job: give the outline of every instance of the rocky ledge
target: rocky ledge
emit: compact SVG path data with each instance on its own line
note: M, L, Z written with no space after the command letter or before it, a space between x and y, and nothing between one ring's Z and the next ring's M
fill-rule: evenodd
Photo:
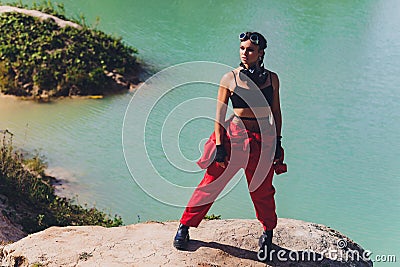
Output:
M30 235L12 244L0 246L0 260L1 266L204 266L372 266L372 262L362 258L365 251L357 244L342 234L326 226L292 219L279 219L273 240L273 260L266 264L257 260L258 240L261 233L261 226L257 220L219 220L203 221L199 227L190 229L191 240L187 251L179 251L173 248L172 241L178 222L150 222L114 228L106 228L98 226L63 227L51 227L41 232Z

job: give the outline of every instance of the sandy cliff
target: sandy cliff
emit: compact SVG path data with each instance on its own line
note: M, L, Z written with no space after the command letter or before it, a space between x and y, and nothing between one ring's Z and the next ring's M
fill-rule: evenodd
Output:
M0 214L0 244L3 243L8 243L17 241L26 236L27 234L22 231L22 227L18 225L14 225L5 214L8 213L14 213L15 215L15 210L9 205L8 198L3 195L0 195L0 208L2 212Z
M0 262L2 266L177 266L266 266L257 260L258 238L261 233L261 226L257 220L213 220L203 221L199 227L190 229L191 240L188 251L178 251L173 248L172 241L178 222L151 222L115 228L105 228L96 226L66 227L53 227L26 237L17 242L0 247ZM273 266L372 266L372 263L361 259L355 259L357 254L361 256L364 250L358 245L340 233L325 226L291 219L280 219L273 239L274 247L273 261L267 264Z

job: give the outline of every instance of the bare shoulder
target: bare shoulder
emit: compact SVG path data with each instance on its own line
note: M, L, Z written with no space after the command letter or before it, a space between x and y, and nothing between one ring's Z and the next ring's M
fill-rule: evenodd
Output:
M233 69L232 70L228 72L223 75L223 78L230 79L234 79L234 75L238 75L239 71L240 71L240 67Z
M220 82L220 85L227 88L228 89L232 89L232 85L233 85L236 73L233 73L237 70L235 69L233 70L228 72L223 75Z
M273 88L279 90L279 79L278 74L272 71L268 70L270 72L273 86Z
M277 73L270 70L267 70L270 72L271 76L272 79L276 79L279 80L278 75Z

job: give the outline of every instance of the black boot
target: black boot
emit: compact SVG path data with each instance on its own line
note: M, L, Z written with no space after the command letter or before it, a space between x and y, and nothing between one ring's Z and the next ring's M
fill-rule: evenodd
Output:
M270 252L271 252L272 244L273 230L268 230L270 231L264 231L262 235L260 236L259 240L259 244L260 248L257 254L258 259L263 262L271 261L272 260Z
M181 224L180 224L177 231L176 235L173 242L174 247L179 250L185 250L187 247L189 239L189 226L188 226Z

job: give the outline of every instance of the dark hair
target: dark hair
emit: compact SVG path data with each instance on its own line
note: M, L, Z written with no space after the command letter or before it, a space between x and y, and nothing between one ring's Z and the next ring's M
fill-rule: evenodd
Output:
M257 32L245 32L245 37L240 41L244 41L250 39L250 36L255 35L258 37L259 42L258 44L259 48L263 50L267 48L267 41L265 37L261 34Z
M240 39L241 41L245 41L250 39L250 36L255 35L257 36L259 41L258 44L258 45L261 50L265 50L267 47L267 41L265 37L261 34L257 32L245 32L245 34L244 38ZM263 63L265 52L261 58L260 57L259 63L260 67L263 67ZM241 64L242 66L242 63Z

